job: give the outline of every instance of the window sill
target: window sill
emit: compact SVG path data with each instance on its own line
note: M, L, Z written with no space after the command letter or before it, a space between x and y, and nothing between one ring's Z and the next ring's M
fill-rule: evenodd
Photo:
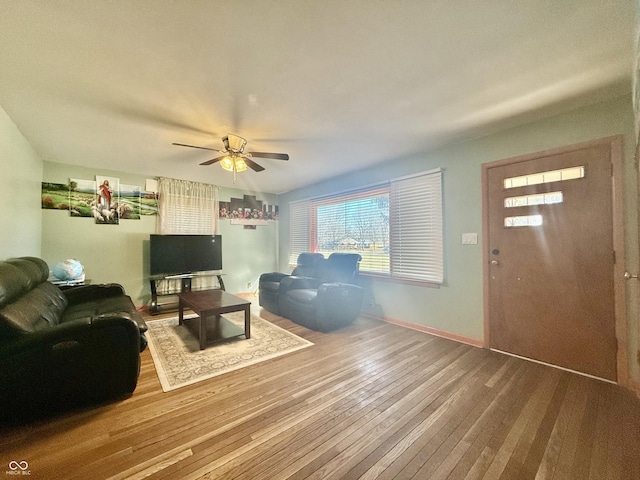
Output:
M443 285L438 283L422 280L416 280L399 278L388 275L378 274L368 272L364 272L360 271L359 275L364 277L368 277L372 279L386 282L409 285L424 287L429 288L439 288Z

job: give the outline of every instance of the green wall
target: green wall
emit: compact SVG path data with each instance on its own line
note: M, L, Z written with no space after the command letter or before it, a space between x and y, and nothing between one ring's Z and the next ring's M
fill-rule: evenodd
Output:
M86 277L93 283L115 282L122 284L138 307L150 302L149 275L149 235L156 232L156 216L144 216L139 220L121 220L118 225L97 225L92 218L71 218L66 211L42 210L42 257L51 267L61 260L74 257L85 266ZM276 267L276 248L277 226L275 221L266 226L259 226L254 230L245 230L241 225L230 225L229 220L221 220L219 230L223 238L223 266L224 280L227 291L234 293L249 291L248 284L254 282L261 271L273 271ZM74 165L45 162L41 181L66 184L70 178L92 180L98 175L117 177L124 184L145 186L145 177L122 172L89 168ZM220 188L219 197L220 201L227 201L232 197L256 193ZM276 196L257 193L257 198L275 205Z
M231 292L249 292L257 291L257 282L260 274L277 270L278 232L278 222L269 221L267 225L258 225L255 230L246 229L241 225L234 225L228 220L221 219L218 227L223 240L223 263L224 275L223 279L227 290ZM257 199L277 206L277 195L236 190L221 187L219 193L219 201L228 201L232 198L242 198L243 194L257 195Z
M41 191L42 161L38 153L34 150L2 107L0 109L0 259L4 259L17 256L40 255L41 231Z
M121 220L120 225L96 225L92 218L73 218L65 211L41 209L41 182L68 183L70 178L94 180L96 175L118 177L123 184L139 185L144 189L145 177L124 172L108 170L97 170L76 165L44 162L4 110L0 107L0 247L0 259L29 255L42 257L51 267L61 260L74 257L84 264L87 277L93 283L116 282L121 284L139 307L151 301L148 278L149 264L148 242L149 234L156 232L156 216L151 216L136 220ZM258 276L261 272L277 270L277 221L249 230L240 225L231 225L229 220L220 220L219 233L223 235L223 261L225 285L228 291L237 293L255 290ZM220 188L219 201L228 201L231 197L240 198L245 194L257 195L258 199L271 204L278 204L276 195Z
M394 159L375 168L349 174L280 196L280 239L289 239L289 202L374 183L408 174L439 167L444 168L445 271L446 283L440 288L430 288L363 278L368 291L365 301L365 310L369 313L433 328L479 341L483 339L483 284L482 255L483 249L481 199L481 164L506 158L618 134L624 134L625 175L624 182L627 268L637 272L638 261L637 192L637 178L633 163L633 119L630 96L620 98L462 143L447 146L407 158ZM628 291L628 301L630 332L630 357L635 358L638 343L636 291ZM479 234L479 245L461 245L461 234L474 231ZM280 269L288 268L288 241L280 242Z
M632 272L638 272L638 231L637 172L634 166L633 118L630 97L625 96L474 140L444 147L405 158L398 158L366 170L345 175L276 197L258 193L258 198L280 206L280 222L247 230L226 220L221 220L219 229L223 237L223 263L227 290L236 293L256 290L255 283L260 273L273 270L288 271L289 202L370 184L437 167L444 168L445 238L446 284L440 288L419 287L377 280L368 280L365 307L368 313L430 327L477 340L483 338L482 236L478 245L461 245L461 234L468 232L481 233L481 165L488 162L618 134L624 135L624 174L623 183L626 251L625 268ZM123 172L89 169L74 165L43 162L4 111L0 108L0 227L1 231L0 258L22 255L40 255L51 265L66 258L77 258L85 265L88 278L95 283L115 281L121 283L139 306L149 302L148 269L148 235L155 232L155 217L121 221L119 226L97 225L89 218L71 218L64 212L40 209L40 185L41 181L65 183L71 178L92 179L97 175L116 176L123 183L144 186L145 178ZM629 355L633 379L640 379L636 358L638 350L638 328L637 283L627 283L627 301L629 332ZM221 188L219 197L222 202L250 192Z

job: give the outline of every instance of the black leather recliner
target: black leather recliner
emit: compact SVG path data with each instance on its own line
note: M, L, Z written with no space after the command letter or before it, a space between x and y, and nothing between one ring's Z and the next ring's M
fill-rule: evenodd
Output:
M292 275L297 276L314 277L316 274L316 269L319 262L325 258L322 253L316 253L305 252L300 254L297 259L297 265L290 275L278 272L265 273L260 276L259 283L259 305L271 312L276 314L280 314L279 307L279 289L281 280Z
M35 257L23 257L0 262L0 420L8 422L42 416L72 407L93 403L124 396L134 391L140 371L140 353L146 346L144 335L146 325L130 299L119 284L89 285L63 291L48 281L49 270L45 261Z
M363 288L357 285L358 269L361 258L360 254L338 253L332 253L329 257L318 264L315 277L304 277L292 276L283 278L280 283L279 291L279 314L299 324L311 329L326 332L345 326L355 320L360 313L364 292Z

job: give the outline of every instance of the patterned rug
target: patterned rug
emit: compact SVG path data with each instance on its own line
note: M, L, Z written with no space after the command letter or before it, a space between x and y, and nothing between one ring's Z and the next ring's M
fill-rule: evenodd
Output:
M235 370L299 350L314 344L285 330L255 315L251 315L251 339L242 336L209 345L206 349L200 351L198 338L184 325L178 325L178 317L146 321L148 329L146 336L159 379L165 392L185 386ZM227 320L244 329L244 312L234 312L223 315ZM186 315L186 320L196 315Z

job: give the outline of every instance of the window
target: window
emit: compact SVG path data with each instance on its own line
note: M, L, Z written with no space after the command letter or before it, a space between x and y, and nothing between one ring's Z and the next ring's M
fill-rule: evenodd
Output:
M217 215L218 210L217 187L213 185L161 177L158 179L159 189L158 220L158 233L165 234L175 233L180 234L215 234L217 229Z
M555 170L536 173L516 177L504 178L504 188L507 189L525 186L535 185L584 178L585 172L584 166L577 166L559 170Z
M157 228L159 234L217 234L218 198L218 186L182 180L160 177L158 181L159 189ZM156 282L157 292L162 295L176 293L181 291L181 280L169 279ZM210 276L192 278L192 289L197 290L217 288L217 277Z
M537 214L535 215L529 215L509 217L505 217L504 222L504 226L508 228L519 227L535 227L543 225L543 219L542 215Z
M349 252L358 253L363 257L359 268L363 272L384 275L394 278L439 283L443 282L442 197L442 171L437 170L390 181L383 185L292 203L290 207L290 263L294 265L300 252L309 251L324 253L325 257L334 252Z
M530 206L555 204L563 202L563 191L557 191L555 192L543 193L526 195L515 197L508 197L504 199L504 204L505 208L510 208Z

